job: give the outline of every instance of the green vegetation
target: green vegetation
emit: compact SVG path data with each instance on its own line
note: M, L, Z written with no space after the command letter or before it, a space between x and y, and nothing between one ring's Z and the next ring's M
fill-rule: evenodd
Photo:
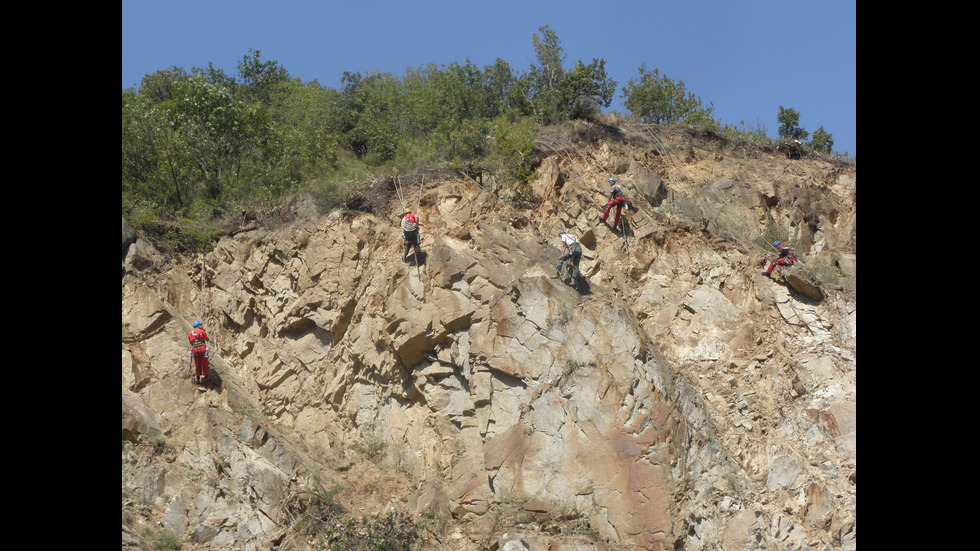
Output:
M828 155L832 153L833 140L831 135L824 130L823 126L820 126L813 134L809 145L816 151Z
M659 70L648 71L644 65L639 68L640 78L631 80L623 90L624 106L643 122L669 125L678 124L685 124L697 126L715 125L710 115L714 107L703 108L701 99L686 91L683 81L676 82L665 76L660 75Z
M154 551L179 551L182 545L178 536L166 530L161 530L155 533L149 533L145 534L146 540Z
M335 485L331 489L318 491L309 496L308 501L297 519L295 526L310 538L314 539L325 549L349 551L410 551L427 542L425 534L429 531L426 525L413 519L409 514L390 510L384 515L375 515L358 519L348 516L344 509L335 499L343 488ZM294 499L289 503L297 503Z
M809 136L808 132L799 126L799 121L800 115L795 109L786 109L780 105L777 120L780 124L777 131L780 138L787 140L797 140L801 142L805 140Z
M343 72L338 90L292 77L278 62L263 59L259 50L248 50L233 76L213 67L186 69L170 67L145 75L138 87L122 89L122 214L138 230L154 232L178 248L204 250L226 222L241 217L241 208L276 208L301 189L311 192L322 209L368 202L362 196L379 190L364 183L390 175L395 168L405 175L421 169L454 169L480 183L511 188L519 196L528 189L535 167L533 149L541 127L577 120L598 121L602 109L610 106L617 84L606 75L604 59L566 64L566 55L557 34L546 25L532 36L535 60L526 71L518 71L501 59L482 67L470 62L409 67L402 77L382 72ZM645 67L621 90L632 121L661 124L687 124L760 143L767 141L764 128L744 129L722 124L712 118L713 107L687 91L682 83ZM799 113L780 107L780 138L803 139L809 134L798 126ZM810 143L815 151L830 153L834 140L821 126Z
M328 549L339 551L410 551L427 542L425 535L426 529L424 525L413 520L409 514L390 510L384 515L375 515L357 520L348 518L326 528L326 541Z

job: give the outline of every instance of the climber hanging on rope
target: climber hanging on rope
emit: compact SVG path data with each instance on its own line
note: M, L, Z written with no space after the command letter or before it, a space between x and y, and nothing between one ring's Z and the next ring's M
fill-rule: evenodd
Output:
M605 209L601 218L602 222L606 222L612 207L616 205L616 212L614 220L613 228L620 228L621 210L625 207L628 209L627 201L622 189L617 183L616 178L609 178L610 190L610 199Z
M581 245L575 236L564 231L560 231L558 235L562 243L562 255L557 262L556 269L558 276L561 277L562 273L562 268L565 261L571 260L571 276L574 284L578 282L580 274L579 268L582 252Z
M192 348L190 352L193 358L195 373L195 383L200 384L204 382L209 376L209 348L207 345L209 338L204 329L201 321L194 321L193 328L188 334L188 339Z
M774 241L773 246L779 254L778 258L772 261L769 265L767 270L763 271L763 275L770 277L774 269L777 265L784 266L790 265L798 261L794 251L791 248L783 246L780 241Z
M418 219L417 214L412 212L412 210L407 206L404 210L405 215L401 222L402 234L405 244L403 257L403 261L407 261L410 250L414 247L414 254L417 265L421 259L420 242L419 227L424 226Z

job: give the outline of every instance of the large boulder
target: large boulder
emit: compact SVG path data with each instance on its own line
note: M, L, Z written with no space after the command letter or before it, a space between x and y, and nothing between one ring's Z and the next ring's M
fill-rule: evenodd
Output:
M794 264L785 268L784 277L787 283L794 291L818 302L823 300L825 295L814 277L804 268Z

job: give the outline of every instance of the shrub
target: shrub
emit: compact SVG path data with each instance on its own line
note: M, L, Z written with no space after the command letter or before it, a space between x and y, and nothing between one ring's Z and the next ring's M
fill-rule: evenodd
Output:
M424 535L425 525L415 521L406 513L390 510L384 516L376 515L358 520L348 518L334 526L327 529L327 542L330 549L338 551L409 551L426 542Z
M515 191L521 192L526 191L534 177L534 162L533 147L537 137L538 129L536 124L531 118L521 118L515 121L506 115L493 119L493 134L495 141L493 156L502 169L505 180Z
M178 551L181 547L181 543L178 536L166 530L162 530L148 537L148 541L155 551Z
M813 134L809 145L816 151L825 154L831 154L834 141L831 134L827 133L821 125Z

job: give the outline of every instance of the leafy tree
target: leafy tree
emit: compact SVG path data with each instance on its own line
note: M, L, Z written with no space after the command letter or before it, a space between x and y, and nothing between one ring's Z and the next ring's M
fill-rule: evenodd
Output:
M616 83L608 78L604 70L605 60L595 59L588 66L578 60L569 71L563 65L566 55L555 32L546 26L539 28L541 36L534 34L533 41L537 62L516 84L516 90L524 100L522 111L527 114L533 114L538 121L545 124L556 124L576 117L592 119L598 115L600 106L608 107L611 102Z
M811 139L810 146L817 151L828 155L832 153L833 141L831 134L825 131L823 126L820 126L813 134Z
M711 114L714 106L702 107L701 99L686 91L683 81L674 81L666 76L660 74L658 68L648 72L644 63L639 69L639 79L631 79L623 89L624 106L642 122L671 125L676 124L688 124L703 125L712 121Z
M409 136L425 136L432 132L438 125L444 114L442 107L442 96L439 90L440 86L439 81L444 78L443 71L432 63L416 68L408 67L402 81L403 94L405 99L402 119Z
M222 88L230 90L235 90L238 86L237 80L232 76L227 75L223 70L214 67L211 61L206 68L196 68L192 69L192 74L200 76L210 83Z
M261 61L261 51L249 49L250 56L245 56L238 64L239 76L241 91L255 101L268 105L276 95L281 85L289 81L289 75L285 68L275 61Z
M795 109L786 109L780 105L777 120L780 124L777 130L778 135L782 138L788 140L798 140L801 142L805 141L810 134L799 126L799 121L800 115Z
M139 89L140 95L154 102L158 102L165 101L171 98L171 90L175 83L187 79L189 75L183 69L176 67L170 67L170 68L157 71L154 73L145 75L141 81Z
M141 202L165 210L181 210L190 203L192 183L188 176L191 170L189 148L179 133L170 122L164 111L155 106L153 97L145 97L132 90L124 90L122 110L122 175L123 207L125 213Z
M369 156L372 162L382 163L393 158L397 150L399 135L398 117L401 112L401 85L399 80L389 73L377 72L370 73L366 76L356 73L345 72L341 80L343 87L341 91L340 138L343 146L351 150L359 157Z
M538 65L532 67L532 72L540 87L545 90L552 90L557 88L564 75L563 65L566 55L556 33L546 25L538 29L543 34L539 37L536 33L532 36L532 40Z
M322 87L316 80L306 84L293 80L283 85L283 100L274 112L273 119L296 134L297 155L301 156L306 166L304 171L310 174L315 174L331 167L336 163L338 156L338 140L331 127L331 123L340 107L340 94L335 90Z
M502 115L492 120L492 131L494 142L493 159L502 167L505 181L518 191L524 191L534 176L533 169L534 163L533 148L538 132L537 126L532 119L525 117L513 117L506 115Z
M532 39L537 61L537 65L532 65L529 72L526 76L525 98L528 102L536 118L544 124L555 124L562 121L562 95L559 87L563 80L565 73L563 63L566 56L556 33L546 25L538 29L543 35L533 34Z
M250 167L248 153L253 152L260 139L260 135L268 125L266 115L254 105L236 99L229 90L211 83L201 76L194 76L174 87L174 97L166 106L175 127L186 142L192 157L191 163L197 180L204 186L205 199L212 202L220 200L225 190L236 185L240 180L243 170Z
M467 59L464 65L455 62L446 67L444 71L446 78L442 80L441 95L444 101L443 107L449 117L458 122L484 117L482 78L482 71Z
M303 84L277 62L262 59L260 50L249 50L239 63L237 75L229 75L211 65L190 72L174 66L145 76L138 87L122 90L122 209L182 218L211 216L249 202L272 200L314 180L341 195L346 188L327 177L337 167L341 152L351 152L364 165L438 163L464 168L473 176L493 172L506 184L522 192L533 177L535 142L539 124L556 124L575 118L593 120L611 103L617 84L606 75L604 59L566 64L566 55L556 33L546 25L531 37L536 58L527 72L517 72L501 59L481 68L469 60L441 66L431 64L408 69L402 79L384 72L343 72L340 89L326 88L315 81ZM686 91L683 84L640 66L639 77L623 87L626 108L642 121L669 124L713 124L712 107ZM780 108L781 135L805 140L807 133L798 128L798 113ZM821 127L813 136L813 148L830 150L834 141Z
M437 152L454 165L471 164L474 159L487 154L492 144L490 133L491 120L511 108L512 92L516 78L509 65L499 59L493 64L480 68L467 59L464 64L456 63L439 67L432 64L408 69L402 83L403 100L399 118L403 145L405 140L423 140L434 146Z
M578 118L592 120L596 119L601 112L600 107L609 107L616 88L616 82L608 78L605 72L605 60L594 58L591 64L586 65L580 61L576 62L571 71L567 73L562 85L562 98L567 110L567 118L572 119Z
M510 66L503 60L498 58L493 65L485 66L483 70L483 88L484 98L482 103L484 107L484 116L488 118L494 118L502 114L519 103L519 97L513 94L514 86L517 82L517 78Z

